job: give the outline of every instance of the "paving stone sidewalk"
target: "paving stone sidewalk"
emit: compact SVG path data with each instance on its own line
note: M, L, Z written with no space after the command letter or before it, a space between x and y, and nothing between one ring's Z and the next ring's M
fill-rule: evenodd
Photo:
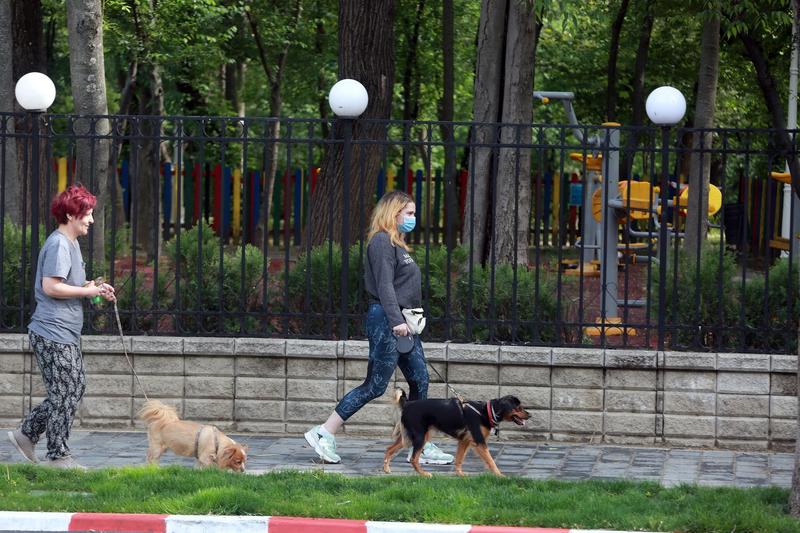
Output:
M538 479L581 480L594 479L655 481L667 487L685 483L709 486L733 486L742 487L769 486L790 487L794 458L791 453L759 452L554 443L529 443L491 439L490 449L499 468L507 475ZM248 473L257 474L278 470L321 470L349 475L382 475L382 460L389 439L339 436L337 452L342 456L342 465L321 464L301 435L291 436L231 435L249 446ZM81 463L91 468L140 465L145 462L147 439L145 432L87 431L73 431L70 441L73 456ZM8 440L5 428L0 434L0 463L24 462ZM405 461L406 452L401 452L392 463L393 474L410 474L414 471ZM471 474L484 472L483 463L470 451L465 462L464 471ZM162 458L162 464L193 466L195 460L176 456L168 450ZM454 475L452 466L425 466L432 473ZM436 441L445 451L454 452L454 441L444 437ZM37 449L40 459L45 455L46 442L41 442Z

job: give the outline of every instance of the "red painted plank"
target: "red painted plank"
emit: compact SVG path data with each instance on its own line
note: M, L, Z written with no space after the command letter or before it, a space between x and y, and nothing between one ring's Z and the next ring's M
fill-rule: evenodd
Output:
M367 533L366 521L338 519L312 518L288 517L270 517L268 527L268 533L324 533L328 532L335 533Z
M96 513L75 513L70 522L69 531L89 531L139 533L166 533L166 515L132 514Z

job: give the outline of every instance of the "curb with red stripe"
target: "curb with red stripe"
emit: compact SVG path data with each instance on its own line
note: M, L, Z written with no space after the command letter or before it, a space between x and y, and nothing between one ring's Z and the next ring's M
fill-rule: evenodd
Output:
M210 531L220 532L253 533L446 533L628 533L603 530L584 530L578 529L456 525L371 521L336 519L268 516L157 515L153 514L73 513L17 512L0 511L0 531L47 531L51 532L86 531L125 533L200 533Z

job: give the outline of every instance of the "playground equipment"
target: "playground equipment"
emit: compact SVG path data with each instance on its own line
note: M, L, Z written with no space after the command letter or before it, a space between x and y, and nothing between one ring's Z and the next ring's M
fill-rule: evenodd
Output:
M554 101L562 102L569 123L572 127L573 135L587 147L587 153L571 153L569 158L584 163L586 170L586 178L583 185L582 196L580 252L579 264L573 269L568 272L590 276L600 276L600 271L598 266L600 259L601 228L597 219L593 217L592 198L601 191L602 175L602 156L599 152L602 140L599 136L585 137L576 116L573 105L574 93L570 92L544 91L537 91L532 94L544 104Z
M617 223L618 209L612 206L610 202L619 199L619 141L620 135L618 123L606 123L602 125L606 128L603 136L585 136L577 120L572 103L575 94L571 92L558 92L536 91L533 96L544 103L554 100L561 100L569 122L573 127L573 135L587 147L587 156L578 155L587 167L587 176L583 199L581 243L581 260L586 266L597 256L600 266L601 288L601 315L597 320L599 328L587 328L585 332L589 334L622 335L636 335L635 330L618 326L621 322L618 309L620 303L618 297L618 232ZM592 199L596 193L595 188L600 194L600 223L594 218L592 206ZM601 157L601 149L607 157Z
M789 251L790 247L790 241L789 237L792 233L789 228L791 217L792 204L798 204L791 201L791 174L788 171L784 172L770 172L770 178L778 182L783 183L783 210L781 231L781 235L774 238L769 241L769 247L781 250L785 253ZM795 227L798 224L796 212L794 217ZM793 233L797 235L797 230Z
M533 96L546 104L553 100L561 101L575 136L586 148L586 153L569 154L571 158L582 163L586 169L586 177L584 181L580 261L583 265L577 272L601 277L601 316L596 319L598 326L585 328L584 332L590 336L637 335L633 328L620 326L619 306L644 306L643 300L621 300L618 296L618 276L619 258L623 253L632 258L661 262L664 258L641 252L651 252L654 233L633 230L631 220L652 219L657 230L668 239L682 237L677 227L668 228L662 233L660 229L661 202L658 188L646 182L619 180L620 123L603 123L604 134L589 137L581 130L573 106L574 93L538 91ZM722 197L718 187L709 185L709 215L714 215L722 206ZM690 192L687 186L675 199L666 201L666 206L677 208L685 214ZM682 111L677 106L661 105L656 111L670 115L664 120L680 120L685 110L685 100ZM618 224L624 224L630 237L645 237L645 242L620 244ZM672 90L665 95L674 100L676 90L668 87L655 90L652 96L662 89ZM599 274L592 265L600 265ZM662 243L661 250L669 250Z

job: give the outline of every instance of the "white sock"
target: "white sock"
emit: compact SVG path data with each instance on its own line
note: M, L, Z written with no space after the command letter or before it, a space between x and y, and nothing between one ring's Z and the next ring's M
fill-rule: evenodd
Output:
M322 436L328 438L334 438L334 435L327 430L324 426L325 425L319 425L318 428L318 433Z

